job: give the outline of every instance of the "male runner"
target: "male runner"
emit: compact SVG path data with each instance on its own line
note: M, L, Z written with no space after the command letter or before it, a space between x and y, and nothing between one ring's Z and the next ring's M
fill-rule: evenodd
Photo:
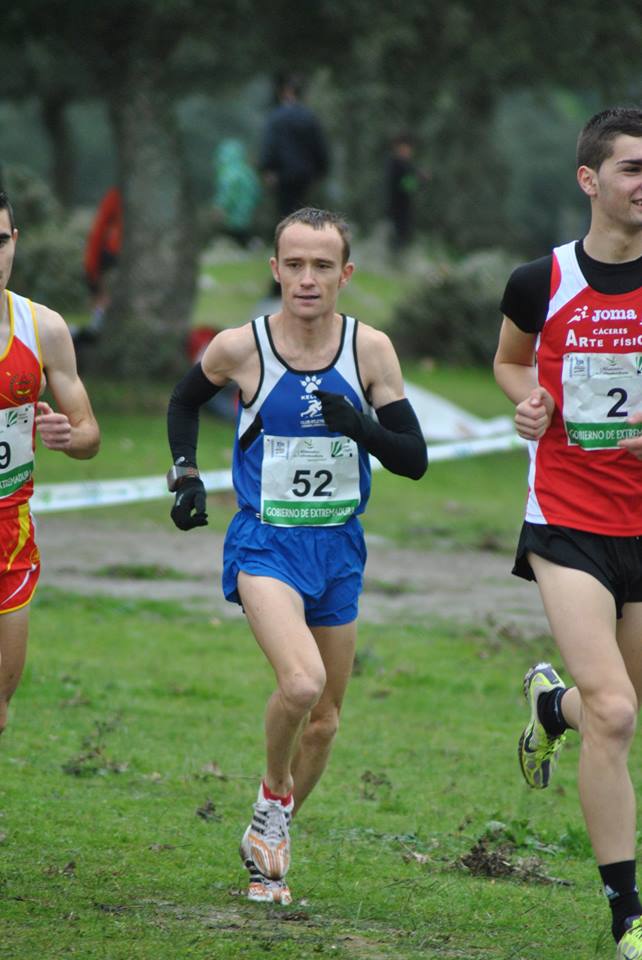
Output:
M99 430L83 385L78 377L72 340L65 322L57 313L7 290L18 236L12 209L6 193L0 193L0 734L6 726L8 705L21 677L26 655L29 607L40 572L39 552L34 539L34 527L29 508L29 499L33 491L34 443L36 429L45 446L79 459L94 457L99 447ZM47 383L58 408L58 413L39 398Z
M427 468L426 446L414 412L405 397L398 359L387 335L335 311L338 293L352 275L347 225L334 213L305 207L282 220L277 227L271 269L282 290L281 312L218 334L198 363L175 388L168 410L168 433L174 464L168 476L170 488L178 490L171 517L181 530L207 523L204 488L196 466L198 408L232 379L239 385L241 400L232 468L239 509L228 530L224 551L223 591L229 601L241 603L255 637L274 670L278 687L268 702L265 722L267 758L252 821L242 838L241 855L250 877L249 898L258 901L291 903L286 877L290 857L289 822L322 775L328 759L354 657L357 610L366 553L359 517L370 495L370 452L389 470L418 480Z
M521 769L530 787L547 787L568 727L580 732L579 789L581 805L611 911L618 958L642 959L642 910L635 877L636 805L627 765L642 689L642 430L642 334L642 109L614 108L595 115L580 132L577 151L577 180L592 205L590 228L584 239L557 247L551 255L518 268L510 277L502 302L504 317L495 364L496 381L516 404L515 422L519 435L530 441L529 496L513 574L537 581L554 638L575 685L567 689L551 664L539 663L528 671L523 683L532 716L518 743Z

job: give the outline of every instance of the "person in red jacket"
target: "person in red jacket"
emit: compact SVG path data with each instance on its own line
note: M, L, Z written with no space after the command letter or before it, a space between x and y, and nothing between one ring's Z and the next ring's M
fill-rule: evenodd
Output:
M105 194L100 203L89 234L85 250L84 263L86 281L92 297L92 328L95 332L100 329L105 311L109 303L109 276L118 260L122 246L123 226L121 191L112 186Z

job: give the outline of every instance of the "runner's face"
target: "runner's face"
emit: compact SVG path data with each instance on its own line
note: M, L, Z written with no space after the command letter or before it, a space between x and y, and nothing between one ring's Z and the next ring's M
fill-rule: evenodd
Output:
M642 229L642 138L625 135L619 135L613 142L613 154L604 161L597 172L593 172L595 193L594 198L601 212L614 226L635 231Z
M272 258L270 262L275 279L281 283L283 308L298 318L308 320L334 313L338 292L348 281L354 269L353 263L342 264L343 241L335 226L327 225L322 229L317 230L306 224L295 223L287 227L281 234L277 258Z
M12 231L8 213L6 209L0 209L0 292L7 288L10 276L14 257L17 234L17 230Z

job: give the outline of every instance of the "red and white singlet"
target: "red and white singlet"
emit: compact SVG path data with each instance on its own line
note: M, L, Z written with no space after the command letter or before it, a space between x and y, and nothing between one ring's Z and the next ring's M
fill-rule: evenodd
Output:
M642 536L642 462L616 446L619 439L642 434L642 425L631 425L626 421L631 412L642 411L642 287L625 294L602 294L589 286L578 264L574 242L554 249L549 307L545 323L536 341L538 383L549 391L556 403L551 424L541 440L530 443L529 493L525 517L528 522L559 525L610 536Z

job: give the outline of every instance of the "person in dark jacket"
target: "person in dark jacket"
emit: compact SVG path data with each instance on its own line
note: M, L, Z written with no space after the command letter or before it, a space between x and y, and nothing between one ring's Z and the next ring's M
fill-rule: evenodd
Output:
M326 175L329 167L329 154L325 135L315 114L301 102L302 84L298 77L289 76L281 78L277 83L277 104L269 114L267 119L258 166L267 184L275 189L278 219L282 218L306 205L311 185Z

